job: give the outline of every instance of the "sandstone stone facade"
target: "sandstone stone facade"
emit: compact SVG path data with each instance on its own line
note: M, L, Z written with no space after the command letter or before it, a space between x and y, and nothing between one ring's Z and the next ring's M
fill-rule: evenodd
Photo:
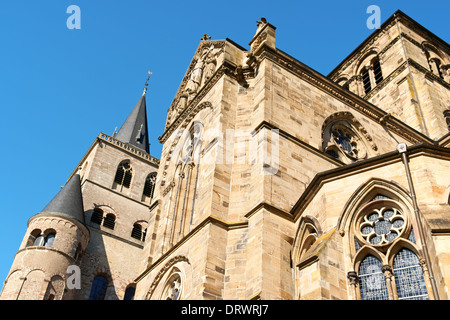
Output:
M75 223L61 216L44 214L30 219L29 227L1 293L1 299L48 299L51 293L55 299L90 299L94 290L94 277L101 275L107 284L103 299L124 299L128 288L132 288L134 299L393 299L448 299L450 280L450 221L447 216L450 209L450 138L446 112L450 107L449 45L399 10L326 77L276 47L276 28L262 18L247 50L230 40L212 40L205 36L196 52L168 111L165 130L159 138L163 146L159 161L133 146L101 133L79 164L85 224ZM34 229L47 227L56 230L55 246L48 248L34 245L27 240ZM67 289L67 268L74 264L80 267L81 289ZM125 162L133 170L129 186L116 184L118 168ZM146 178L156 172L151 198L143 197ZM405 269L416 278L413 284L403 283ZM42 263L42 256L53 264L54 270ZM79 242L81 246L80 256L73 256ZM396 150L402 143L406 152ZM103 221L95 220L100 211ZM136 237L136 224L141 233Z

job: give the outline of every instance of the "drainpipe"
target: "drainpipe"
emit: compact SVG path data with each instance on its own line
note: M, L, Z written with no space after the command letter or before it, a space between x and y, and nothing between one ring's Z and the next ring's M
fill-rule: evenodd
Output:
M415 218L417 222L419 234L421 239L426 265L429 272L429 276L432 288L433 294L436 300L439 300L439 296L430 259L427 244L418 206L416 196L412 179L409 167L408 160L406 152L407 151L407 147L405 143L400 143L397 147L398 151L401 155L405 169L409 187L411 196L413 203L414 208Z

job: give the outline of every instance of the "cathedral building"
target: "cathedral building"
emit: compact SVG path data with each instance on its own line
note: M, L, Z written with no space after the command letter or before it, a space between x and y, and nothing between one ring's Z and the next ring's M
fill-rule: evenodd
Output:
M158 140L163 144L160 160L150 155L146 104L146 89L118 132L110 136L100 132L67 180L66 184L41 212L32 216L1 291L0 299L65 300L186 300L237 299L241 300L314 299L374 300L449 299L450 283L450 48L448 44L402 12L397 10L326 77L277 47L275 26L262 17L247 49L229 39L215 40L204 34L168 111L165 128Z

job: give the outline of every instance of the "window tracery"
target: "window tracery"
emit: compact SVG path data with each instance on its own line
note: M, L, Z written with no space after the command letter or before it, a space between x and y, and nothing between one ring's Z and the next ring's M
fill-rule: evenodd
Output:
M182 281L181 276L179 272L174 272L176 273L172 274L166 283L164 287L163 292L161 299L162 300L180 300L182 291Z
M129 162L130 161L124 161L118 166L114 180L113 189L115 189L119 191L124 191L124 189L129 189L130 187L133 171Z
M356 272L349 272L348 277L353 279L352 284L362 300L381 300L404 299L415 300L429 299L425 279L424 270L420 262L419 250L417 248L411 221L408 214L408 207L397 201L379 192L360 208L353 220L351 233L354 237L354 245L353 249L355 253L354 264Z
M377 147L373 142L371 137L358 121L348 112L340 112L330 116L330 117L325 120L322 131L322 150L329 155L347 164L368 158L369 150L377 151Z

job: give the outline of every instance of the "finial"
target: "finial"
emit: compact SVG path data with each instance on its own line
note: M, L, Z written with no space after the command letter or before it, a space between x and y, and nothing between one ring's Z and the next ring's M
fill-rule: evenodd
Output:
M205 40L206 41L211 40L211 36L207 35L209 34L204 33L202 38L201 39L201 40Z
M148 82L152 74L152 73L149 69L148 74L148 76L146 80L145 85L143 92L142 96L143 95L144 96L146 94L148 85Z

